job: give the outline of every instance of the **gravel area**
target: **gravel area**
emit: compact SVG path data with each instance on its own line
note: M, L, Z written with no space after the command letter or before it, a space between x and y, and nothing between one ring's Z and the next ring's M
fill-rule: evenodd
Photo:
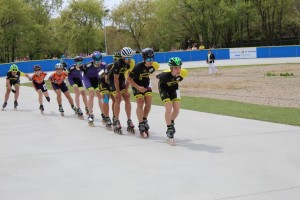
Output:
M180 91L182 96L208 97L210 98L231 100L256 104L277 106L280 107L287 107L300 108L300 64L279 64L275 65L251 66L225 67L219 68L219 73L216 75L208 75L208 68L189 69L189 76L180 83ZM154 86L154 90L157 90L157 80L152 79L152 86ZM294 76L279 76L280 73L287 73L293 73ZM277 76L267 76L267 73L277 74Z

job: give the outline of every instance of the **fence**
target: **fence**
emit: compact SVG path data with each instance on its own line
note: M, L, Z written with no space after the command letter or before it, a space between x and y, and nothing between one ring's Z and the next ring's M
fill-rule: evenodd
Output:
M286 46L264 47L255 47L250 49L255 49L255 51L252 51L252 56L255 56L255 58L265 58L288 57L300 57L300 45L295 46ZM170 57L180 57L184 61L195 61L206 60L207 52L209 50L198 50L194 51L189 51L167 52L155 53L155 60L159 63L166 63ZM43 71L53 71L56 63L61 61L58 59L52 59L50 60L38 60L32 61L20 62L14 63L18 65L20 71L27 73L33 72L33 66L37 64L42 66ZM232 58L232 52L236 50L240 50L240 54L244 54L244 49L248 48L232 48L230 49L213 49L212 51L215 55L218 60L228 59ZM0 76L5 76L10 67L11 63L5 64L0 64ZM141 53L134 55L135 62L139 62L142 61ZM113 60L112 56L106 56L102 59L107 63L111 63ZM74 59L63 59L69 66L74 63ZM84 58L84 63L93 60L90 58ZM246 56L242 58L247 58Z

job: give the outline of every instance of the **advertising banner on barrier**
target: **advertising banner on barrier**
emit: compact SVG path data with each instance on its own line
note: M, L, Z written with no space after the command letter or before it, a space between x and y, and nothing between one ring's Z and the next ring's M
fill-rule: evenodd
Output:
M230 59L242 59L257 58L257 51L256 47L250 47L248 48L232 48L228 49L230 50Z

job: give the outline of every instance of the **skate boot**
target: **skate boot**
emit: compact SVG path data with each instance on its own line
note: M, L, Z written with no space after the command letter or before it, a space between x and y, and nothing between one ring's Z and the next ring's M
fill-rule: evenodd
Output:
M174 140L174 135L173 126L171 125L169 125L166 133L168 138L167 143L171 145L172 146L174 146L175 145Z
M112 129L112 123L110 118L108 117L106 117L105 120L106 129L111 131Z
M77 112L76 110L78 117L78 118L83 119L83 114L81 109L79 108L77 108Z
M145 139L145 138L149 137L146 127L144 122L141 122L140 124L139 122L138 129L139 127L140 137Z
M135 127L133 124L132 120L130 119L128 119L127 123L128 127L127 128L127 132L134 134L135 134L134 126Z
M18 103L16 99L14 102L14 109L17 110Z
M75 113L75 115L79 114L77 112L77 108L73 105L71 107L72 109Z
M48 102L50 102L50 97L48 96L49 97L45 97Z
M112 117L112 122L115 122L116 120L115 116Z
M86 115L89 115L89 112L88 107L85 107Z
M149 123L148 125L148 120L145 118L143 118L143 121L145 125L146 130L147 132L150 128Z
M64 117L64 111L62 105L59 105L59 111L62 117L63 115Z
M42 104L41 104L39 108L41 112L41 114L44 114L44 108Z
M119 120L116 119L113 123L114 133L121 134L122 134L122 128Z
M176 131L175 128L174 124L175 126L174 120L171 120L171 126L172 124L174 135Z
M5 110L3 109L7 106L7 102L4 102L2 106L2 110Z
M93 124L94 120L94 115L89 115L88 120L88 124L92 127L94 127L94 122Z
M106 123L106 118L104 114L102 112L101 114L102 120L102 124L105 125Z

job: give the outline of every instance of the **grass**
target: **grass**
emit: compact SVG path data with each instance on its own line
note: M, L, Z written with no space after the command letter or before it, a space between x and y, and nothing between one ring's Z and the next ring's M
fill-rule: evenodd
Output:
M202 112L204 112L223 115L256 120L271 122L291 125L300 126L300 108L290 108L270 106L261 105L232 101L207 98L182 96L181 99L181 108L184 109ZM153 93L153 105L158 105L163 106L163 104L158 94L159 93ZM48 89L52 89L50 84L47 80L46 82ZM31 83L24 83L23 86L32 86ZM73 92L73 89L69 86L70 92ZM133 97L132 97L131 101L135 101Z

